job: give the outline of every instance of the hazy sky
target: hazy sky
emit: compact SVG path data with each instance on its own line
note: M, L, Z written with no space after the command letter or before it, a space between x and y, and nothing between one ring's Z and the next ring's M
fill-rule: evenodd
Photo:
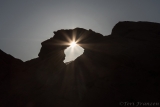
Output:
M0 49L9 54L24 61L32 59L37 57L41 47L41 42L52 37L54 31L61 29L69 29L77 27L81 27L87 29L91 29L104 35L109 35L114 25L120 21L145 21L160 22L160 0L0 0ZM70 51L67 51L67 54L71 56Z

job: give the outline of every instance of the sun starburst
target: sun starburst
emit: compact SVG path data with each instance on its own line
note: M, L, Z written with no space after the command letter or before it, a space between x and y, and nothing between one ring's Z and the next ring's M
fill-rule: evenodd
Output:
M73 41L70 43L70 46L74 48L77 44L75 43L77 42Z

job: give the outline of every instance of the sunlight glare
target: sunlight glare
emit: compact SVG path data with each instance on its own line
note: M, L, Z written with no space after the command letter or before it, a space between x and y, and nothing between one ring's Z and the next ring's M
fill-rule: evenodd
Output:
M72 41L70 44L71 47L75 47L77 45L76 42Z

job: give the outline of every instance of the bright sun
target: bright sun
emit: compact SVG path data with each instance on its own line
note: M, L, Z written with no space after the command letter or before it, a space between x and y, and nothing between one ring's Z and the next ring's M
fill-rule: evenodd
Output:
M75 47L77 45L76 42L72 41L70 44L71 47Z

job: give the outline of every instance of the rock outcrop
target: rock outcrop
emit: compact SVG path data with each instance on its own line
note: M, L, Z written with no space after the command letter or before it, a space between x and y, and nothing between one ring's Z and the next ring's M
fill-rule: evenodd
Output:
M91 30L87 30L80 28L65 30L61 30L54 32L54 36L46 41L42 42L42 47L39 53L39 57L25 62L15 58L1 51L0 52L0 78L1 82L0 87L0 106L3 107L100 107L106 107L131 106L129 105L136 106L137 102L149 103L151 107L156 102L156 106L160 106L160 69L159 65L160 59L160 23L144 22L118 22L113 29L111 35L104 36ZM68 46L68 42L73 39L78 40L79 45L84 48L84 53L75 60L67 64L66 65L63 61L65 57L64 51Z

